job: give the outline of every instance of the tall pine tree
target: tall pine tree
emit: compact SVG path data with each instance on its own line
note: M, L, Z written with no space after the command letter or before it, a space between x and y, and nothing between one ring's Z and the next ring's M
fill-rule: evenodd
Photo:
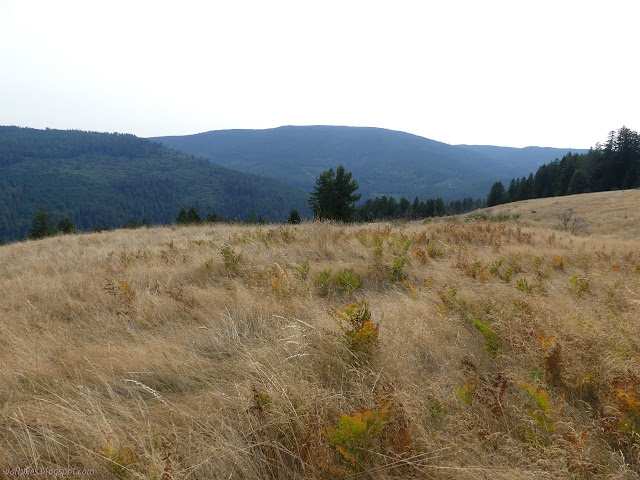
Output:
M358 187L357 181L352 180L352 173L346 171L341 164L335 172L332 168L323 172L316 179L316 185L310 195L308 202L316 218L343 221L347 222L350 221L355 210L354 204L361 198L361 194L354 194Z
M55 225L51 219L52 213L48 212L43 204L40 209L36 211L32 220L32 225L29 234L29 238L38 239L53 235L54 235L56 230Z
M487 206L491 207L505 203L506 199L506 192L504 186L501 182L495 182L492 187L487 199Z

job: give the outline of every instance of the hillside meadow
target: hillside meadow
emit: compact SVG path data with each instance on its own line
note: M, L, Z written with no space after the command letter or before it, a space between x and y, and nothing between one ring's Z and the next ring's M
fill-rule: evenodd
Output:
M570 225L576 227L575 233L582 235L588 235L593 242L594 237L603 236L613 239L640 240L640 191L636 189L617 191L603 192L528 200L493 207L492 213L500 214L520 215L531 224L551 228L558 227L562 220L560 217L567 215L573 217L568 220Z
M32 468L51 476L61 468L92 469L91 478L120 479L556 479L632 479L640 474L640 245L638 241L640 190L521 202L468 216L395 224L210 225L126 230L50 238L0 246L0 478L16 478L15 468ZM557 217L569 213L568 223Z

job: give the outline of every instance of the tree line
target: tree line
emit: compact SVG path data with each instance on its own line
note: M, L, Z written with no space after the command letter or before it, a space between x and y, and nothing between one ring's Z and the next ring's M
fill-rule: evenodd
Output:
M315 218L349 222L353 221L362 222L403 218L414 219L464 213L482 206L482 201L468 198L451 202L447 205L442 198L432 199L422 202L416 197L412 204L403 196L399 202L393 197L382 196L367 200L360 206L355 206L355 202L359 200L361 196L357 194L358 184L341 164L335 171L331 168L316 178L316 186L310 194L308 202L313 211ZM53 214L43 205L33 215L27 239L38 239L55 235L76 233L77 229L69 217L65 216L56 222ZM175 224L180 225L226 222L232 221L214 212L202 217L195 206L180 209L175 219ZM140 222L132 218L122 224L122 228L137 228L149 226L144 216ZM242 223L265 224L270 222L252 210L250 218ZM296 224L303 221L298 209L292 208L286 223ZM111 230L110 224L100 227L95 226L90 229L96 231Z
M222 216L214 212L202 217L194 207L190 207L189 209L181 208L176 218L175 223L178 225L182 225L208 223L237 223L260 224L271 223L261 215L258 215L253 209L250 216L247 220L241 221L237 219L233 220ZM298 211L294 209L292 211Z
M502 182L494 183L487 197L487 206L493 206L516 201L531 199L640 187L640 134L625 127L615 131L611 131L605 144L598 144L586 154L575 154L569 153L562 158L540 166L535 174L531 173L528 177L512 179L507 189Z
M74 234L78 231L69 216L64 216L58 221L54 220L56 216L43 205L34 214L31 220L31 226L25 239L40 239L52 236L61 235ZM188 209L181 208L175 220L175 224L182 225L225 222L226 223L244 223L265 224L270 223L260 215L256 215L255 210L247 221L240 222L237 220L226 219L214 212L202 217L193 206ZM150 225L144 216L141 221L134 218L124 222L121 226L116 228L132 229L141 228L146 228ZM296 209L292 209L292 213L289 218L289 223L299 223L301 219ZM99 227L94 225L90 230L94 232L99 232L112 230L112 226L107 224ZM0 245L5 243L4 239L0 236Z
M54 213L47 210L46 206L43 205L35 212L31 221L31 226L25 239L39 239L47 237L59 235L74 234L78 231L69 216L65 216L56 221ZM147 227L149 222L144 218L140 221L132 219L123 223L121 228L128 228L130 229L143 227ZM100 231L111 230L111 226L105 225L101 227L95 226L90 229L93 231Z
M369 199L356 209L354 219L361 222L384 220L402 219L413 220L417 219L461 214L469 212L484 206L484 200L480 199L475 200L470 197L445 203L441 197L424 201L420 201L417 196L412 203L403 196L398 202L393 196L389 197L385 196L377 197L373 199Z
M420 201L417 196L412 203L403 196L398 202L394 197L381 196L366 200L360 207L354 204L362 197L355 193L358 188L357 182L352 179L352 174L346 171L341 164L335 171L331 168L319 175L316 179L316 185L310 195L309 204L316 218L342 221L347 222L351 221L364 222L398 219L415 219L465 213L483 206L483 199L474 200L470 197L445 204L442 198L430 199L426 201Z

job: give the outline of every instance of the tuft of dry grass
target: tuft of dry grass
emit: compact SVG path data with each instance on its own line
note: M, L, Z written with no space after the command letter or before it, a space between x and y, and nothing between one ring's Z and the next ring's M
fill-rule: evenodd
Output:
M327 223L264 226L220 225L153 228L51 238L0 247L0 478L13 468L94 470L97 478L185 479L484 478L635 478L640 472L640 247L629 232L637 232L640 222L630 204L639 200L635 190L522 202L504 207L509 214L521 213L519 220L486 222L460 218L425 223L348 225ZM375 331L375 348L359 356L332 314L365 302ZM588 234L577 235L553 229L558 211L571 209L584 218ZM330 270L326 288L319 289L315 278Z

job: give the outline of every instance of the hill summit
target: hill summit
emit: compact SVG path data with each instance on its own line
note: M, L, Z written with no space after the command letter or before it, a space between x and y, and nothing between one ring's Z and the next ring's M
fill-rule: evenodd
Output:
M284 181L308 191L313 187L315 179L322 171L342 164L358 181L363 199L384 195L388 196L425 199L441 197L447 201L471 197L485 197L493 181L526 175L542 164L563 156L570 150L532 147L522 149L480 146L455 146L407 133L379 128L332 126L284 126L278 128L259 130L220 130L184 136L158 137L153 139L169 147L210 160L215 164ZM586 150L572 150L580 154Z

